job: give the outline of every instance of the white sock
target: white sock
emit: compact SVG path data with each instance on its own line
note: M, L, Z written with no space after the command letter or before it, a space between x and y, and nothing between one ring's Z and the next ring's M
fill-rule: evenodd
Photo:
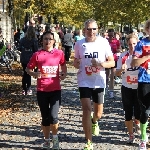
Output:
M57 135L53 135L53 138L57 138L58 136Z
M45 139L45 141L49 141L51 139Z

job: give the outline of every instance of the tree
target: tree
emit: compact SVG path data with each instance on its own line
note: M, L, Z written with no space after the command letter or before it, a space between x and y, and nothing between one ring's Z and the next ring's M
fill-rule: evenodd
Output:
M29 15L36 14L42 15L46 16L57 17L58 21L63 23L66 25L75 25L80 28L85 20L89 18L93 18L97 20L99 22L97 23L107 24L109 20L110 21L116 23L120 23L122 22L136 24L145 21L146 17L150 17L148 11L146 11L150 9L150 1L148 0L143 1L139 0L120 0L122 1L114 0L30 0L32 4L28 7L30 8L25 8L25 3L26 5L27 0L22 0L20 4L20 0L14 0L14 15L17 21L17 25L19 21L21 25L22 24L24 23L24 18L26 14L27 11L31 14Z

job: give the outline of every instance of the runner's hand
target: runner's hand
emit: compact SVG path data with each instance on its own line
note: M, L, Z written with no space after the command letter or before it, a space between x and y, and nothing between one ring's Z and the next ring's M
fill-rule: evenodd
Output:
M41 78L41 73L39 68L37 72L35 72L35 78Z
M127 65L125 64L122 65L122 69L123 71L127 70Z
M78 69L79 69L80 65L80 59L75 59L74 62L74 67Z
M60 80L64 80L66 78L66 74L63 72L61 72L59 76Z
M100 65L100 61L99 63L98 59L94 58L91 60L92 66L94 66L95 67Z

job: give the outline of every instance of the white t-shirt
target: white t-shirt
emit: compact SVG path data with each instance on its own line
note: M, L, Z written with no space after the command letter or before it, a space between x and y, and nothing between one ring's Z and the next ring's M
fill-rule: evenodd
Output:
M122 68L122 64L124 64L124 62L127 66L127 71L125 71L122 75L122 85L128 88L137 89L138 85L138 74L139 72L138 67L132 68L131 69L131 64L130 66L132 59L132 54L131 56L127 50L126 52L122 53L119 58L117 62L117 69L121 69Z
M98 66L100 67L92 67L91 64L92 66L91 62L92 58L98 59L99 62L105 62L107 57L109 56L113 56L110 45L109 44L107 40L105 38L98 36L95 42L87 42L86 43L85 38L81 40L76 42L74 49L75 49L75 58L80 59L80 67L77 74L78 86L80 87L99 88L105 88L106 84L106 79L105 68Z

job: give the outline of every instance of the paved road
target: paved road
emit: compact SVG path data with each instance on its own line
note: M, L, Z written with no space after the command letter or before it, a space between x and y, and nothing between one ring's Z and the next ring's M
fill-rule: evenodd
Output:
M14 108L14 112L9 112L4 116L0 120L0 150L23 150L21 149L28 150L38 150L43 141L43 136L40 125L41 119L39 111L36 100L35 92L33 96L28 96L24 97L18 94L17 96L18 100L14 102L12 107ZM59 112L60 124L59 133L60 145L61 149L65 150L69 149L70 150L79 150L83 148L84 144L84 136L81 123L81 118L82 114L81 109L79 98L79 94L77 89L76 76L76 70L70 67L69 70L69 74L66 80L62 82L62 105ZM103 116L99 122L100 130L100 135L96 137L93 137L94 146L94 150L137 150L138 146L139 140L138 136L136 134L136 144L130 145L126 145L126 141L128 137L124 123L124 113L122 109L122 105L120 95L120 85L115 86L116 100L109 100L106 94L105 99L104 112ZM35 85L35 81L31 81L34 83ZM33 87L35 89L34 85Z

